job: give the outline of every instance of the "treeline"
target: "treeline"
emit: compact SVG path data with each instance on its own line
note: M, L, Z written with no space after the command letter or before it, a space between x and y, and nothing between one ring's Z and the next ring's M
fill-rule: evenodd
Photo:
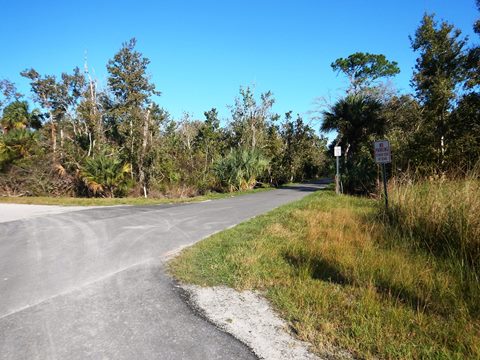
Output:
M345 94L321 114L323 132L336 131L337 136L328 149L326 139L292 112L280 116L271 110L275 101L271 91L255 96L251 87L241 88L231 108L231 117L221 124L216 108L204 112L204 119L192 119L187 113L180 119L174 119L154 101L160 93L148 77L149 60L136 50L134 39L124 44L107 64L108 82L103 88L91 77L87 67L60 76L42 75L33 69L24 70L20 75L30 80L35 109L30 110L29 104L9 80L0 81L0 122L2 130L0 137L0 193L4 195L149 196L187 196L214 191L232 191L251 188L260 182L276 186L291 181L300 181L333 174L333 146L342 145L342 184L347 193L372 194L378 190L379 170L373 159L373 141L384 137L391 141L394 161L388 169L394 175L409 173L424 177L466 173L478 165L480 157L480 47L462 35L453 25L426 14L411 39L412 50L418 54L411 82L414 94L401 94L382 80L400 73L399 65L382 55L359 52L332 62L332 69L347 76L350 84ZM474 24L475 35L480 35L480 20Z
M180 119L174 119L154 101L155 96L161 95L149 78L147 70L149 60L134 48L137 42L133 39L124 44L107 64L108 78L106 89L102 89L90 75L87 65L83 71L76 67L71 74L63 73L59 79L53 75L42 75L33 69L24 70L20 75L29 79L36 109L30 110L29 105L17 91L13 83L6 80L0 82L2 96L0 106L2 133L0 137L0 193L6 195L64 195L109 197L130 195L137 196L189 196L214 191L231 191L253 188L259 181L277 186L286 182L317 178L324 172L326 141L299 117L293 118L291 111L282 117L272 112L274 98L271 92L262 93L258 99L251 88L242 88L231 109L231 119L222 127L216 108L205 111L203 120L192 119L187 113Z
M387 60L385 56L365 53L355 53L346 58L339 58L330 66L348 77L350 85L345 95L323 113L322 131L336 130L339 135L331 146L340 145L343 150L343 184L346 192L369 194L377 191L379 169L373 158L373 140L388 138L392 147L393 162L388 171L395 175L408 174L421 177L442 177L470 173L479 165L480 153L480 48L478 43L470 44L460 31L446 21L438 22L433 15L425 14L414 35L410 39L412 48L418 55L411 82L415 94L399 94L380 81L395 75L400 71L396 62ZM473 26L476 35L480 35L480 19ZM480 11L480 1L476 0L477 6Z

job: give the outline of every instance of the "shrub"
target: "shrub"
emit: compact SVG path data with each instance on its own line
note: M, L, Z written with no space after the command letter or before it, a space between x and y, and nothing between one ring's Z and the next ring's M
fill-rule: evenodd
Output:
M259 151L254 150L236 149L231 151L228 155L216 163L214 167L214 171L221 187L230 191L250 189L254 187L258 177L267 167L268 163L262 156Z
M0 170L4 170L13 164L24 159L27 159L38 151L37 140L37 134L27 129L17 129L15 128L7 133L0 135Z
M87 158L84 162L84 164L79 173L81 179L87 190L88 195L103 197L108 197L125 196L132 183L130 178L131 170L131 165L127 163L124 163L113 154L111 155L102 154L95 157Z

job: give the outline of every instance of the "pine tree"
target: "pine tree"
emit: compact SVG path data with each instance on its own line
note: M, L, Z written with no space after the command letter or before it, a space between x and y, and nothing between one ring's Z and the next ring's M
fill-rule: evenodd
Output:
M425 14L420 25L411 41L412 49L419 53L416 63L412 84L416 91L417 98L423 107L424 115L426 119L425 130L434 134L435 138L435 144L424 144L424 146L432 146L437 150L438 164L443 167L450 139L446 138L449 128L449 115L456 98L456 91L463 81L465 76L465 54L464 49L466 42L461 36L461 31L444 21L439 25L432 15Z
M109 88L113 96L109 111L117 125L120 138L116 139L120 146L125 148L127 152L127 161L132 164L132 175L143 188L146 196L145 160L149 146L149 135L152 130L152 95L160 95L151 82L147 73L147 67L150 61L139 52L135 50L136 40L132 38L129 42L123 43L122 47L107 64L107 69L109 73L108 82Z

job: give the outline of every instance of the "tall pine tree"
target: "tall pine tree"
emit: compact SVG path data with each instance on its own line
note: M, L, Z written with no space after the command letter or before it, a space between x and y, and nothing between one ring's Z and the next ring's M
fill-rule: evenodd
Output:
M122 47L107 64L107 69L109 73L108 82L109 88L113 96L109 111L111 116L115 119L119 137L116 141L126 149L127 159L132 165L132 174L143 188L146 196L145 161L149 147L150 135L152 128L152 96L160 94L151 82L147 73L147 68L150 60L134 49L137 41L133 38L122 45Z

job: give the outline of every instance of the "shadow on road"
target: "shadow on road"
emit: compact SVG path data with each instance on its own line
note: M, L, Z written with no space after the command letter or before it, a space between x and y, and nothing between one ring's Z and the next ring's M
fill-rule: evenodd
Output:
M312 192L325 189L327 188L327 185L333 182L331 179L322 179L318 180L305 183L299 184L285 185L280 187L279 189L284 189L295 190L305 192Z

